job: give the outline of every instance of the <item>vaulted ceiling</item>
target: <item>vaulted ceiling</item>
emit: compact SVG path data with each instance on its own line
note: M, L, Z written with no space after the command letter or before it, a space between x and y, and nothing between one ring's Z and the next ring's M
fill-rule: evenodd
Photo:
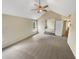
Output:
M37 1L39 0L3 0L2 3L2 10L3 8L2 12L3 14L7 14L17 16L28 18L36 19L40 17L40 16L44 14L45 13L42 13L40 14L34 11L31 10L35 8L34 4L39 2ZM62 15L65 16L69 15L71 12L75 11L75 4L76 6L75 2L76 4L75 0L41 0L42 4L44 5L48 4L49 8L48 6L48 10L50 10Z

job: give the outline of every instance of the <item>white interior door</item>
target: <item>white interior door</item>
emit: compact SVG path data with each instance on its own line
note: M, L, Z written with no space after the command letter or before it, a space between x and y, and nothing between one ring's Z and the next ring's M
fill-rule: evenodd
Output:
M62 36L63 28L63 21L61 20L56 20L55 29L55 35L60 36Z

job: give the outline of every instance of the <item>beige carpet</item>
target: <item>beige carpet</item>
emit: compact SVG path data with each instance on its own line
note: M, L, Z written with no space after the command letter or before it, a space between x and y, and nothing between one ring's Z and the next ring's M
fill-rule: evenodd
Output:
M5 50L4 49L2 56L3 54L3 58L1 59L75 59L75 58L70 49L66 41L66 38L65 37L61 37L50 35L40 34L38 34L30 38L20 42L20 43L17 44L8 48Z

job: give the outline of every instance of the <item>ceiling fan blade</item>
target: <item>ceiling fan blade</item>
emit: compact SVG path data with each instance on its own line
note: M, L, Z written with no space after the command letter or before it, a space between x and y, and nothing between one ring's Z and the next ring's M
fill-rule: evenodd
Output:
M48 6L49 5L45 5L44 8L47 8Z
M46 10L42 10L46 12L48 11Z
M39 9L37 12L38 13L40 13Z

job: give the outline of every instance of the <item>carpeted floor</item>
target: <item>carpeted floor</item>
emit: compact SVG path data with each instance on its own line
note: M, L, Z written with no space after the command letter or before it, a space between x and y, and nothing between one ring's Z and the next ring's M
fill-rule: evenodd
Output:
M4 57L1 59L75 59L74 54L73 56L72 52L69 47L66 41L67 39L65 37L61 37L50 35L42 34L38 34L28 39L22 41L18 43L17 44L10 47L3 51L2 57Z

